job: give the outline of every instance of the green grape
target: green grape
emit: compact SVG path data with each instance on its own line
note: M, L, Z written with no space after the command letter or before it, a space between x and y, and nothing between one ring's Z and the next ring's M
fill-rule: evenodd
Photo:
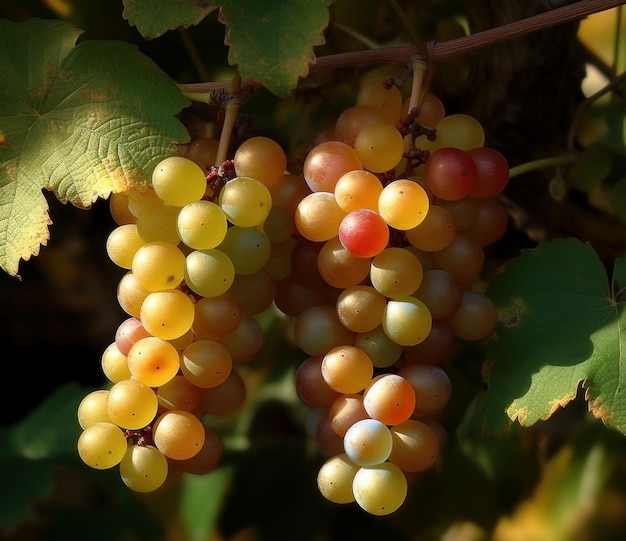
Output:
M210 201L204 200L200 200L188 204L181 208L177 218L177 230L182 242L192 249L199 250L212 249L221 243L226 234L228 225L226 216L220 206Z
M372 466L360 468L355 475L353 482L353 490L356 502L361 508L372 515L382 516L392 514L401 507L407 497L408 485L405 475L401 469L393 463L386 462Z
M220 192L218 201L228 220L231 224L243 227L254 227L260 225L268 217L272 206L272 200L270 190L261 182L251 177L241 176L228 181Z
M402 136L393 123L375 123L364 127L360 130L355 139L354 148L362 164L364 169L368 170L375 173L380 173L388 171L396 167L402 158L404 147L404 141Z
M348 428L343 438L345 453L350 460L361 467L373 466L385 462L391 453L393 441L389 428L381 421L369 418L358 421Z
M346 212L340 208L333 194L325 191L317 191L308 195L300 201L296 210L294 221L297 232L306 239L315 242L324 242L337 236L341 221L346 214Z
M107 410L106 402L109 390L96 390L89 393L82 399L77 408L77 416L80 427L85 429L94 424L100 422L106 422L111 423Z
M359 333L367 332L372 330L381 325L382 317L387 300L384 295L369 285L357 285L345 289L340 293L336 304L338 317L343 325L350 330Z
M340 345L332 349L325 354L322 363L321 369L323 378L330 387L340 393L354 393L362 391L370 382L373 374L373 365L371 360L367 354L357 347L350 345Z
M469 150L475 148L484 146L485 138L484 130L480 122L475 118L470 115L462 113L455 113L444 117L436 124L435 128L437 131L437 144L438 148L450 147L465 150Z
M132 378L140 381L150 387L158 387L170 381L178 372L180 367L179 354L175 347L167 341L154 336L150 336L139 340L133 344L128 353L128 365Z
M379 326L372 330L367 332L357 333L354 340L354 345L366 352L372 361L375 368L386 368L394 365L400 358L403 351L403 347L392 340L385 332L381 323Z
M385 332L394 342L403 346L408 346L415 345L426 339L432 326L432 317L428 309L424 303L418 299L408 296L389 300L383 314L382 325Z
M378 212L389 226L401 230L408 230L417 227L427 217L430 205L429 196L423 187L415 181L406 179L400 179L391 182L384 187L379 196L378 201Z
M438 434L425 422L414 419L409 419L390 428L393 441L392 449L388 460L406 472L419 472L427 470L434 466L439 456L440 448L440 442Z
M184 349L180 364L180 368L183 375L192 383L196 386L202 388L206 388L218 386L226 380L232 368L232 359L228 350L223 344L213 340L196 340Z
M163 454L155 447L150 445L142 446L134 444L129 447L120 464L120 475L124 484L134 491L142 493L152 492L162 486L166 479L168 474L168 465L167 460Z
M150 334L163 340L172 340L183 336L192 326L194 315L194 303L190 296L179 290L165 290L152 292L148 295L142 304L140 312L141 323Z
M287 165L287 158L285 153L281 146L275 141L267 137L259 136L254 136L244 141L237 149L234 156L234 165L237 176L242 177L251 177L256 179L261 182L269 188L276 186L283 178Z
M136 225L138 233L145 242L161 241L176 245L180 242L180 238L177 227L177 223L180 207L169 206L159 199L154 201L146 202L139 208L136 221Z
M320 493L329 501L340 504L355 502L352 486L354 477L359 469L359 466L353 463L344 452L340 454L330 457L326 461L319 469L317 477L317 483Z
M206 176L203 170L196 163L189 159L181 156L173 156L163 159L155 168L152 175L152 185L156 194L167 204L176 207L182 207L194 201L200 200L204 196L206 189Z
M138 380L128 379L116 383L110 388L107 400L107 412L112 422L123 428L131 430L136 430L147 426L154 418L157 412L158 406L158 402L154 391L148 386Z
M184 276L185 255L176 245L160 241L153 241L145 244L138 249L133 258L132 265L132 272L139 284L148 291L156 291L176 288L181 282Z
M244 275L252 274L261 270L266 265L269 260L271 252L271 243L269 238L263 230L255 227L247 227L231 226L228 230L218 249L225 253L234 265L235 274Z
M145 242L139 234L136 224L126 224L117 226L108 236L106 242L106 251L109 258L118 266L125 269L130 269L132 266L132 261L136 252Z
M96 422L83 430L78 439L77 446L79 455L84 463L92 468L102 470L111 468L119 464L122 460L127 449L127 442L123 431L117 426L110 422Z
M167 457L178 460L186 460L197 454L203 446L205 438L205 427L197 416L190 412L179 410L170 410L159 415L153 425L153 440L157 449Z
M184 270L184 278L187 285L194 293L203 297L211 297L220 295L228 291L232 284L235 276L235 269L233 264L229 257L222 251L216 248L202 251L194 251L187 255Z
M394 298L413 294L421 284L423 277L423 268L418 258L410 251L400 247L391 247L384 250L372 259L369 274L372 286L385 297Z
M101 357L101 367L104 374L108 380L114 383L127 379L130 379L131 375L129 370L127 357L121 353L116 343L117 342L111 342L105 349Z

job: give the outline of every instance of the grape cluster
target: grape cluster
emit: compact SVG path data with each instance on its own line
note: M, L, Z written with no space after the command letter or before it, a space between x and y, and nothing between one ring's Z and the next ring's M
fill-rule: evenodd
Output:
M277 307L294 317L294 334L297 345L309 356L298 368L295 385L300 399L310 407L308 429L327 456L318 473L318 487L323 496L334 503L355 502L369 514L386 515L395 512L405 500L410 482L436 464L446 434L441 422L451 395L451 383L445 368L455 354L458 339L476 341L488 337L496 323L496 309L488 297L475 287L484 266L484 249L503 235L509 218L496 197L508 183L509 167L503 155L484 145L484 131L477 119L465 114L446 114L440 99L427 92L420 109L410 111L397 86L385 84L384 78L364 77L354 105L339 115L331 135L320 141L307 153L302 172L310 191L297 206L294 220L301 241L292 249L293 274L278 284Z
M141 493L156 490L174 473L206 474L219 464L224 449L218 434L205 422L206 416L229 416L243 404L246 396L246 384L236 367L255 359L264 344L263 328L255 316L267 309L274 301L275 279L271 269L272 246L291 237L289 213L273 205L270 189L285 177L286 157L280 146L269 138L257 137L242 143L234 159L207 174L204 164L213 162L217 141L204 138L185 149L185 154L164 158L154 169L150 189L113 195L110 210L118 226L107 237L106 248L110 260L126 271L116 288L119 304L129 316L118 326L114 340L102 353L101 367L111 386L89 393L78 406L78 421L83 430L77 443L81 460L95 469L108 469L118 465L123 482L130 488Z

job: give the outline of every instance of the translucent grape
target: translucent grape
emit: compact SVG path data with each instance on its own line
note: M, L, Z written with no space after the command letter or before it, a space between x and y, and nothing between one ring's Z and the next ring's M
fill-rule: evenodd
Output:
M465 290L462 294L460 302L450 319L450 326L455 335L462 339L475 341L486 339L493 331L497 322L497 310L492 300L481 292L470 290Z
M170 206L158 199L140 206L138 212L136 222L137 230L142 239L146 242L152 242L156 241L165 242L176 245L181 241L177 229L177 223L180 207Z
M400 375L396 374L382 374L373 379L363 392L363 406L370 418L378 420L386 425L395 425L403 422L410 418L414 411L416 400L415 392L410 382Z
M345 289L340 293L336 304L338 316L342 324L350 330L359 333L370 331L381 325L382 317L387 300L384 295L377 291L374 287L367 285L357 285Z
M128 379L116 383L109 389L109 393L107 399L107 412L112 422L121 427L132 430L140 429L148 425L154 418L157 412L158 406L158 402L154 391L148 386L138 380Z
M393 341L386 333L381 325L372 330L364 333L359 333L355 336L354 345L366 352L372 361L373 365L377 368L385 368L391 366L396 363L401 356L403 350L402 346Z
M326 408L330 406L334 400L341 396L341 393L331 388L323 377L321 368L324 355L316 355L307 358L298 366L295 376L295 387L298 397L303 403L311 408Z
M177 374L180 367L179 354L175 347L168 342L154 336L150 336L139 340L131 347L128 356L128 364L132 377L151 387L158 387L168 382Z
M384 188L379 178L370 171L360 169L347 172L341 176L337 182L334 189L334 196L339 207L346 213L356 209L367 208L377 212L378 209L378 201L379 195Z
M426 305L421 301L413 297L404 297L389 300L385 309L383 316L382 325L385 332L393 341L403 346L408 346L417 344L426 339L430 331L432 324L432 317Z
M464 151L457 148L443 147L432 153L426 162L424 169L424 174L429 190L438 198L446 200L458 200L467 198L477 184L478 171L474 160Z
M298 205L294 218L296 229L305 239L316 242L324 242L338 235L339 226L346 213L343 209L340 208L333 194L329 192L319 191L307 195Z
M131 269L133 257L138 249L145 244L144 239L139 235L136 224L124 224L117 227L109 233L106 242L106 252L111 261L121 268L127 269Z
M243 227L256 227L266 219L270 212L272 204L272 198L269 189L260 181L250 177L240 176L231 180L220 190L218 202L230 223Z
M160 408L170 410L181 410L193 412L199 404L200 400L200 393L199 388L182 375L176 375L176 376L158 388L156 392L158 401Z
M405 179L400 179L391 182L384 187L379 196L378 203L378 212L387 224L395 229L404 230L412 229L420 224L427 216L429 209L430 203L428 194L420 184L411 180Z
M380 173L388 171L394 168L401 160L404 149L404 144L403 137L393 123L375 123L364 127L360 130L355 139L354 146L356 153L364 168L375 173Z
M181 208L177 218L177 228L181 241L194 250L202 250L214 248L221 243L225 236L227 231L227 218L220 206L208 200L200 200L188 204Z
M102 470L111 468L117 465L122 461L127 449L127 443L126 438L122 430L117 426L110 422L96 422L83 430L78 438L77 447L79 455L84 463L92 468Z
M437 366L416 363L414 364L409 364L401 368L398 374L405 378L412 386L415 392L416 399L415 404L414 417L423 418L430 418L442 412L448 404L451 396L452 387L450 379L445 370Z
M226 347L222 344L213 340L196 340L184 349L180 365L181 371L184 376L195 385L202 388L214 387L224 382L230 373L232 366L232 359Z
M174 467L178 467L183 471L195 475L203 475L209 473L215 469L219 464L223 455L224 450L221 438L217 432L209 427L204 427L205 433L204 442L200 450L192 457L181 461L173 459L169 459L169 463Z
M188 159L194 161L203 171L207 171L209 167L215 165L219 144L219 140L213 137L197 136L192 138L184 155Z
M152 175L152 185L157 195L166 203L175 207L182 207L187 204L202 198L206 189L206 176L202 169L194 162L187 158L179 156L174 156L163 159L155 168Z
M187 285L193 292L203 297L211 297L220 295L228 291L233 283L235 275L235 269L234 265L228 256L221 250L215 248L202 251L193 251L187 255L184 267L184 278Z
M199 418L190 412L179 410L171 410L160 415L156 420L153 426L153 438L156 448L167 457L179 460L185 460L194 456L200 451L204 443L205 437L205 432L204 427Z
M123 310L128 314L136 317L140 317L140 309L144 299L150 292L141 285L137 280L135 276L132 272L126 272L119 281L116 294L118 303Z
M231 356L232 364L240 364L247 363L255 359L261 352L262 348L265 343L265 332L260 322L253 315L245 315L241 320L237 328L224 337L220 339L220 343L225 346Z
M369 209L357 209L345 215L340 224L338 234L340 242L349 252L358 257L367 258L372 257L380 253L388 244L390 235L389 227L383 218L376 212Z
M162 486L166 479L168 474L168 465L167 460L163 454L155 447L150 445L145 446L135 445L131 445L126 452L120 464L120 475L124 484L134 491L142 493L152 492Z
M372 286L385 297L399 297L409 295L415 292L422 282L423 274L423 269L419 260L412 252L400 247L388 247L372 259L369 274Z
M392 514L401 507L407 497L408 485L405 475L399 467L392 463L387 462L359 469L355 475L353 482L353 491L356 502L365 511L373 515L382 516Z
M291 236L295 229L295 223L294 214L292 214L285 208L273 205L271 210L267 218L262 225L262 229L274 245L286 242Z
M440 148L447 147L451 147L463 150L467 150L478 147L484 146L485 136L484 129L478 120L470 115L462 113L454 113L446 116L439 121L435 127L437 131L437 142Z
M103 389L93 391L87 394L80 402L77 409L77 416L80 427L85 429L94 424L100 422L106 422L111 423L107 410L106 402L108 395L108 390Z
M419 225L406 231L406 238L413 246L423 251L432 252L441 250L448 246L453 240L456 234L456 223L453 215L447 208L434 204L429 206L428 214Z
M420 286L413 296L421 300L426 305L434 319L442 319L447 318L453 314L460 304L463 294L463 288L453 275L446 271L441 269L432 269L424 273L422 281Z
M143 325L150 334L164 340L171 340L181 337L190 329L194 318L194 303L190 296L179 290L166 290L151 292L143 302L140 312L140 318Z
M156 241L147 243L140 247L134 255L132 263L132 272L139 284L148 291L156 291L175 288L181 283L184 275L185 256L177 246L166 242Z
M130 317L121 322L118 326L115 333L115 343L119 351L122 355L127 356L130 349L138 340L152 335L144 327L139 318L134 317Z
M485 198L494 197L503 191L509 180L509 168L507 160L501 153L494 149L489 147L478 147L467 150L467 154L472 158L476 165L478 173L476 184L470 195L474 197Z
M195 313L192 328L197 338L212 339L218 339L225 336L235 330L240 323L242 318L242 308L239 302L234 296L229 293L225 293L212 297L206 297L199 300L195 303L194 310Z
M419 472L427 470L434 466L439 456L440 442L437 434L427 423L414 419L410 419L390 428L393 444L389 460L406 472Z
M346 432L343 438L345 451L348 458L357 465L364 467L377 465L387 460L391 452L393 442L390 430L383 422L373 419L363 419L354 423Z
M240 374L235 370L231 370L230 374L224 382L215 387L199 389L200 400L199 407L201 411L210 415L221 416L231 415L240 409L244 403L247 395L246 386L245 382Z
M360 420L369 418L363 404L363 396L359 393L351 393L349 394L342 394L331 403L328 410L328 416L331 427L335 433L343 437L349 428L356 422Z
M332 193L337 182L341 176L349 171L359 169L363 169L362 164L354 148L340 141L326 141L317 145L310 150L305 159L303 166L303 174L306 182L312 192L323 191Z
M337 288L347 288L355 286L363 282L368 275L370 268L370 259L354 255L347 249L343 246L338 237L333 237L324 244L319 252L316 267L325 283Z
M326 499L334 503L341 504L355 502L352 487L354 476L360 467L350 460L345 453L342 453L331 457L320 467L317 477L317 485L320 492Z
M342 345L333 348L324 355L321 366L322 376L331 388L342 393L355 393L363 390L370 383L373 373L373 366L371 360L367 354L357 347L350 345Z
M465 234L458 233L455 237L451 244L442 250L432 253L433 267L445 270L454 276L458 282L464 285L469 284L474 280L478 278L483 268L485 255L483 248L480 244Z
M130 379L131 375L128 366L127 357L120 352L115 342L113 342L106 347L101 357L101 367L104 374L108 380L114 383L126 379Z
M287 165L287 158L285 153L281 146L271 138L260 136L254 136L244 141L237 149L234 156L234 165L237 176L242 177L251 177L257 179L269 188L273 187L281 181L284 175Z
M239 302L243 315L256 315L261 313L271 306L275 298L277 291L277 286L266 269L261 269L260 271L246 275L239 274L235 275L228 292Z
M338 140L352 147L353 147L356 137L360 130L369 125L375 123L385 122L389 119L382 110L371 106L361 105L356 105L347 108L339 115L335 123L335 135Z
M468 236L482 246L486 247L502 238L506 231L508 226L509 220L508 212L496 198L482 198L476 200L476 214L473 222L465 231Z
M270 240L264 231L255 227L247 227L231 226L228 230L224 239L217 248L226 254L233 264L236 274L240 274L248 275L259 271L266 265L269 260L271 252L271 244Z
M294 324L294 339L299 348L309 355L324 355L334 347L353 343L355 334L342 325L336 313L335 306L325 305L317 305L302 311L296 318Z
M382 112L389 123L395 124L400 119L402 107L402 96L397 86L383 84L388 77L377 75L368 75L360 83L356 99L356 104L359 105L372 107Z

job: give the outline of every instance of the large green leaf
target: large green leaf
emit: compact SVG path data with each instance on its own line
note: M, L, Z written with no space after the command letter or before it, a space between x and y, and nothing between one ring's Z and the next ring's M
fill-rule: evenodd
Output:
M582 382L591 412L611 427L626 433L626 376L623 338L626 327L625 297L618 290L626 286L626 258L615 262L612 282L607 279L606 270L591 246L574 239L562 239L540 244L537 249L524 251L519 258L509 261L500 275L493 279L487 293L498 309L498 324L494 336L487 344L487 362L485 366L485 378L489 387L482 401L485 431L495 433L508 429L511 420L518 420L521 425L528 426L548 417L575 397Z
M218 7L215 1L211 0L124 0L125 7L122 15L131 25L135 26L146 39L155 38L170 30L180 27L187 27L198 24L201 20Z
M328 7L333 0L267 0L263 1L249 0L221 0L220 20L227 26L226 43L229 47L229 63L237 65L241 75L249 77L263 84L271 92L280 97L287 96L295 87L300 77L305 77L308 73L310 64L314 59L313 47L324 42L323 30L327 27L329 18Z
M174 116L189 103L172 80L134 46L123 42L103 41L83 41L76 45L82 31L69 24L59 21L32 19L20 24L0 19L0 132L5 140L0 149L0 265L10 275L17 275L20 260L36 255L49 238L48 226L51 222L42 188L52 190L62 202L69 202L80 208L88 208L98 197L107 198L110 194L149 183L151 171L159 160L174 153L174 143L189 140L188 132Z

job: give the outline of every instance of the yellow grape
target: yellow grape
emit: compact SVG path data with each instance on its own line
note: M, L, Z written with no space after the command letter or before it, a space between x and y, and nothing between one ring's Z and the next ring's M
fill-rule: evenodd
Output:
M300 235L309 240L316 242L323 242L337 236L341 221L346 213L338 204L333 193L322 191L316 191L303 198L298 205L294 219L296 229Z
M243 176L239 176L226 183L219 193L218 202L230 223L243 227L255 227L262 223L270 213L272 205L271 193L265 184L254 178Z
M376 211L378 207L378 198L383 189L383 185L379 178L370 171L361 169L350 171L341 176L337 182L334 189L334 193L337 203L342 210L347 213L353 210L364 208Z
M317 483L320 493L329 501L340 504L355 502L352 486L354 477L359 469L359 466L352 462L345 453L342 453L331 457L320 467L317 477Z
M220 295L228 291L233 283L235 276L235 268L233 263L225 253L217 248L212 249L192 252L187 255L184 267L184 278L187 285L194 293L203 297L212 297Z
M354 148L362 164L364 169L377 173L382 173L391 170L396 167L402 158L404 150L404 141L402 136L393 123L375 123L364 127L360 130L355 139Z
M370 383L373 373L373 365L371 360L367 354L357 347L350 345L342 345L333 348L325 354L321 364L322 377L331 388L341 393L355 393L363 390Z
M134 444L129 447L120 464L120 475L125 485L135 492L145 493L154 491L163 485L167 477L168 471L168 465L167 460L163 454L155 447L150 445L142 446Z
M108 394L108 390L96 390L89 393L82 399L77 408L77 416L80 427L84 429L98 422L111 422L110 418L107 412L106 402Z
M361 508L370 514L380 516L388 515L399 509L406 499L408 488L406 477L400 468L392 463L387 462L373 466L360 468L355 475L353 482L353 490L356 502Z
M179 354L175 347L167 341L154 336L150 336L139 340L132 345L127 356L128 360L128 366L132 377L151 387L159 387L172 379L178 372L180 367Z
M430 202L428 194L422 186L413 180L405 179L398 179L386 185L379 195L378 204L378 212L389 226L401 230L409 230L418 226L427 216L429 210Z
M440 148L449 147L467 150L484 146L485 138L484 130L481 124L477 119L470 115L462 113L455 113L444 117L436 124L437 136L436 145Z
M145 289L149 291L156 291L175 288L182 282L184 275L185 256L177 246L163 241L153 241L145 244L138 249L133 258L131 269L138 283Z
M101 357L101 367L104 374L110 382L116 383L125 379L130 379L131 375L128 365L128 361L126 356L122 354L117 346L116 342L112 342L105 349Z
M228 225L226 216L220 206L210 201L204 200L200 200L188 204L181 208L177 218L177 230L181 240L189 247L197 250L201 250L215 248L224 238L226 234Z
M271 138L260 136L254 136L241 143L234 155L234 165L237 176L242 177L251 177L257 179L269 188L276 186L283 179L287 165L287 158L285 153L281 146Z
M192 413L180 410L171 410L160 415L156 420L153 426L153 440L157 449L167 457L179 460L185 460L190 458L197 454L201 449L204 443L205 437L205 430L204 426L198 417Z
M367 418L355 422L352 426L350 426L343 437L345 453L352 462L362 467L374 466L381 463L385 462L391 453L393 441L391 433L387 425L377 419Z
M389 300L385 309L383 316L382 325L385 332L394 342L403 346L409 346L418 344L426 339L432 327L432 317L426 305L421 301L413 297L408 296Z
M157 412L158 407L158 403L155 392L148 386L138 380L128 379L116 383L110 388L107 400L107 412L112 422L119 426L130 430L134 430L142 428L148 425L154 418Z
M144 288L137 280L135 275L131 271L123 275L118 284L117 291L117 299L120 306L126 313L132 316L139 317L141 305L150 291Z
M125 269L131 269L133 257L138 249L145 244L144 239L138 234L137 224L124 224L117 227L109 233L106 242L106 251L109 258L118 266Z
M111 468L119 464L122 460L127 448L127 443L126 438L122 430L117 426L110 422L96 422L83 430L78 439L77 446L79 455L85 464L95 469L103 470Z
M182 207L187 204L203 198L206 188L206 176L201 167L191 160L181 156L171 156L158 163L152 174L152 185L156 194L167 204L176 207Z
M419 287L423 278L423 268L418 258L410 251L400 247L388 247L372 259L369 274L372 286L385 297L394 298L413 294Z
M225 381L228 377L232 368L232 359L228 350L223 344L213 340L196 340L183 350L182 358L180 364L182 374L191 382L198 387L203 388L216 387Z
M140 320L144 327L150 334L163 340L172 340L183 336L191 327L194 317L194 303L190 296L179 290L164 290L150 293L143 302L140 312Z

